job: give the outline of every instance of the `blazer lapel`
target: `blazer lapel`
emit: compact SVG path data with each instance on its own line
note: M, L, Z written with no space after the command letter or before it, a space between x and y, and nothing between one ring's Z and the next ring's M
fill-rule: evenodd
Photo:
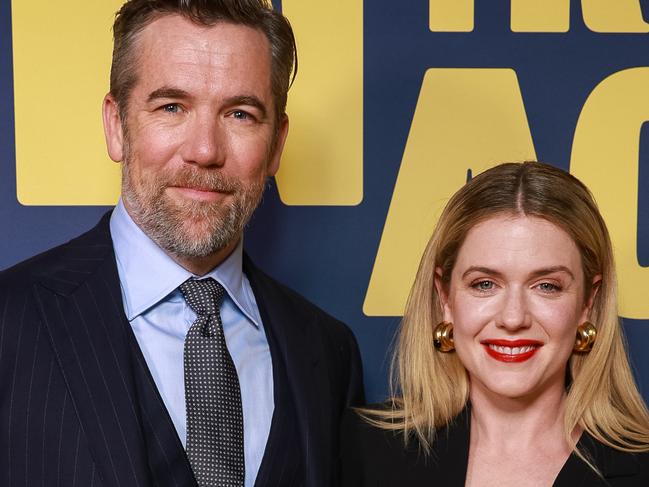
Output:
M45 270L34 290L41 315L78 416L102 481L105 486L129 485L146 487L151 484L141 423L135 399L136 392L133 380L133 367L129 345L128 325L123 310L120 288L108 227L108 214L96 228L61 248L62 255L55 268Z
M313 316L305 313L298 302L287 299L286 293L291 291L279 288L279 284L272 280L256 269L248 257L244 255L244 270L251 284L265 328L274 337L269 342L272 358L280 356L285 364L290 390L294 399L304 455L308 486L330 485L329 469L319 467L331 463L331 451L323 446L332 444L333 427L327 419L332 417L330 401L331 394L330 382L325 369L322 365L322 354L321 341L314 333ZM277 349L271 344L277 342Z
M605 445L596 440L585 431L579 441L579 449L592 459L605 480L626 477L632 477L640 472L640 459L632 454L621 452ZM595 486L611 485L597 475L586 463L573 453L567 460L554 483L554 487Z
M435 466L432 470L439 485L464 485L468 463L468 457L470 442L470 420L471 408L470 403L453 421L448 427L437 434L433 445ZM605 479L611 479L636 475L640 471L639 458L610 448L598 442L585 432L579 442L580 451L586 452L595 463ZM590 487L610 485L593 471L589 466L573 453L566 462L554 482L553 487L567 487L586 486ZM418 454L417 445L410 454Z

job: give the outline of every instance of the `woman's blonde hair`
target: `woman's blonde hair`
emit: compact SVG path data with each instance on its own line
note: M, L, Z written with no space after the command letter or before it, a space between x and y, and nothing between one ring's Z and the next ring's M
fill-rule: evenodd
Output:
M363 417L380 428L403 431L405 441L414 433L425 450L430 448L436 430L447 425L466 406L469 395L469 376L455 353L441 353L433 348L433 330L443 319L442 305L435 286L436 269L441 268L441 286L448 285L458 252L469 230L482 221L502 213L540 217L556 225L570 235L580 250L587 298L593 290L588 286L598 274L602 276L589 319L597 328L597 339L591 351L585 354L573 354L569 360L564 430L568 444L575 448L572 432L581 428L603 443L619 450L634 452L649 450L649 413L637 389L629 364L617 312L616 281L612 250L608 231L590 192L578 179L559 169L537 162L501 164L473 178L450 199L424 252L400 327L392 363L391 383L392 391L391 407L380 410L362 410Z

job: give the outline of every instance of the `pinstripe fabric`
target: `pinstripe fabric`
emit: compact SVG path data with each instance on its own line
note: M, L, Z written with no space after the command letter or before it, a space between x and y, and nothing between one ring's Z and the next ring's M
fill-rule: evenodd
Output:
M135 379L132 345L135 341L118 300L119 284L105 221L101 229L0 274L0 300L3 311L0 327L0 408L3 423L0 432L0 476L0 485L15 486L114 486L143 487L175 484L154 482L150 469ZM180 442L169 445L168 456L185 457Z
M349 406L361 405L364 401L361 364L356 339L345 325L337 321L291 290L282 285L254 267L251 261L244 254L244 271L249 279L258 304L262 321L268 325L269 342L274 365L281 358L286 369L288 392L294 401L296 417L291 420L295 422L300 438L301 460L304 467L304 478L296 479L294 483L277 483L275 479L268 479L266 484L257 483L257 487L292 485L314 487L338 486L338 463L339 427L343 411Z
M271 487L292 486L296 487L305 485L305 470L303 461L302 440L295 419L299 416L295 408L295 404L288 386L287 373L284 362L280 355L273 363L274 396L274 402L283 406L275 408L265 455L257 479L257 486ZM269 343L271 347L276 347L276 337L270 332L269 337Z
M91 486L100 485L98 476L94 470L87 443L76 414L74 405L59 369L47 335L42 325L33 294L19 288L8 290L4 278L0 286L0 305L3 311L0 326L0 417L2 421L0 428L0 486Z
M148 370L124 313L106 215L96 228L69 243L0 273L0 486L163 487L195 485L186 456ZM271 354L274 363L280 357L286 367L285 388L294 405L296 418L291 418L299 438L299 450L305 470L304 478L290 478L290 459L267 450L260 471L270 472L263 480L258 478L258 487L291 486L325 487L335 485L339 419L345 406L362 400L360 365L356 343L348 329L253 267L245 258L243 268L250 280L264 323L273 335ZM286 412L286 406L280 403L275 408Z
M131 351L136 363L135 370L135 377L140 395L137 402L140 409L146 441L146 450L154 484L178 487L195 486L196 484L184 450L147 366L144 358L135 340L132 340ZM172 450L170 445L176 445Z

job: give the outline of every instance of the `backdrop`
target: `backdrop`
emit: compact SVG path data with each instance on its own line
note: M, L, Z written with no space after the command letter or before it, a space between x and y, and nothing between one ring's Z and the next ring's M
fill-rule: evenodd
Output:
M649 119L649 26L643 12L649 3L636 0L479 0L328 0L285 0L274 3L292 20L298 40L301 70L289 96L290 136L280 172L272 182L245 238L246 247L260 266L351 326L358 338L363 356L368 397L372 402L385 397L389 349L421 253L446 199L470 177L503 160L541 159L574 173L592 189L611 230L619 272L622 315L636 374L645 398L649 398L649 155L644 121ZM108 84L112 18L122 0L0 1L0 267L6 267L83 232L117 201L120 169L105 154L99 109Z

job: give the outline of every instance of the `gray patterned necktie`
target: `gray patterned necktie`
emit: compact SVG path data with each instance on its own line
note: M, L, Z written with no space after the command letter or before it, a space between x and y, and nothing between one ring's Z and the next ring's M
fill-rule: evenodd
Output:
M199 487L242 487L244 482L243 420L240 389L237 373L226 344L220 314L220 306L225 294L224 288L212 278L201 280L190 279L181 285L180 289L188 305L198 316L188 331L184 344L184 368L187 427L187 454Z

